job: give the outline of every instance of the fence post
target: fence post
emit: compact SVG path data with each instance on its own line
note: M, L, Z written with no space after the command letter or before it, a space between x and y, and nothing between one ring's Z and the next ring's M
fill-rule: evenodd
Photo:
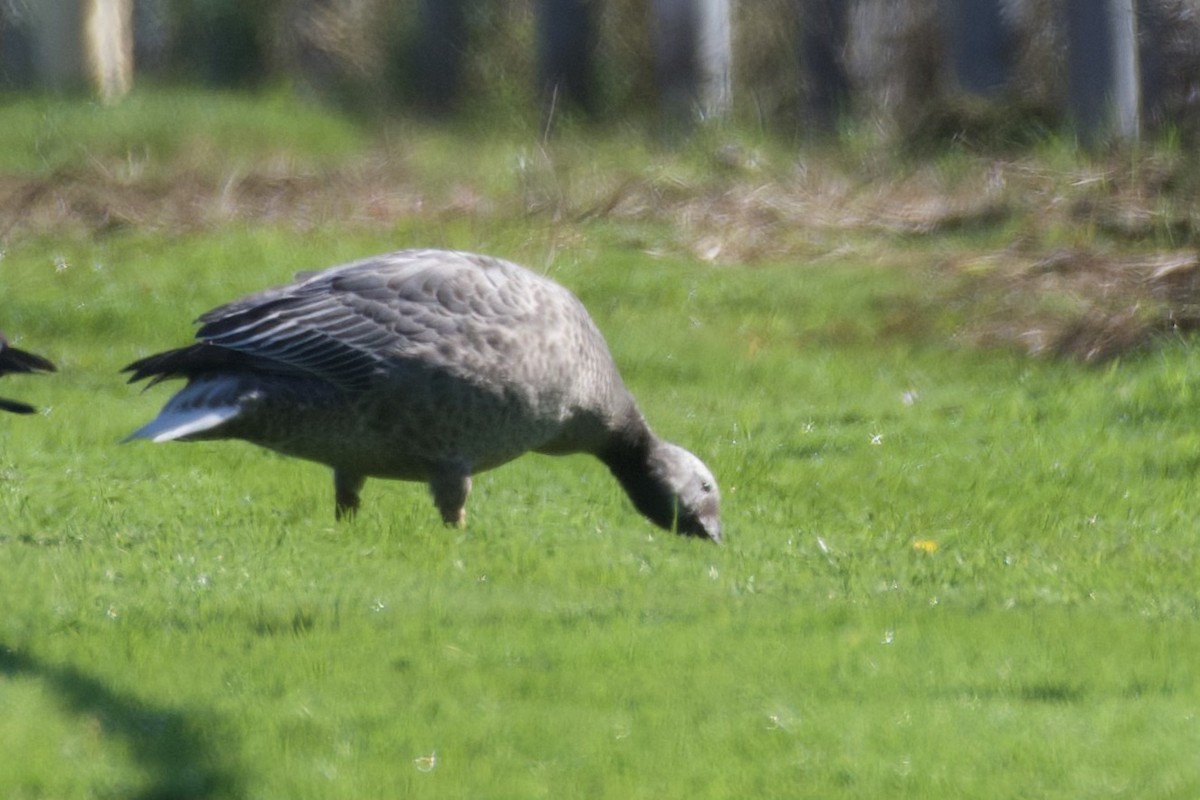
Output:
M698 114L700 119L720 118L727 114L732 102L731 79L732 51L729 0L653 0L651 7L652 17L652 38L661 102L665 118L670 126L689 125Z
M132 86L133 76L133 13L132 0L89 0L85 27L86 49L89 77L95 90L104 102L113 102L126 95Z
M1084 141L1094 141L1108 134L1135 140L1139 132L1139 98L1136 26L1133 0L1067 0L1065 7L1066 26L1068 39L1069 109Z
M418 94L427 108L436 111L448 111L457 99L461 74L462 54L467 44L465 11L463 0L421 0L419 8L419 39L416 49L415 77Z
M699 6L697 33L697 48L700 81L699 100L702 119L722 119L728 116L732 106L732 37L730 11L730 0L698 0Z
M538 92L544 116L549 121L566 106L575 106L588 113L594 112L592 61L595 43L592 13L593 0L540 0L537 11L537 70Z
M1007 36L1002 15L1002 0L950 0L949 7L952 13L948 30L952 62L959 87L968 93L992 97L1003 89L1007 84L1010 43Z
M793 0L799 32L798 38L800 70L807 89L804 101L804 119L811 123L812 132L822 134L834 132L840 116L849 109L850 85L843 57L847 44L848 18L848 3L843 0Z

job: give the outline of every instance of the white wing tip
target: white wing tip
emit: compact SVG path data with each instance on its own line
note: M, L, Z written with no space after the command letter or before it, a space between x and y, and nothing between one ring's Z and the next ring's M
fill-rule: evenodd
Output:
M136 430L121 440L121 444L138 439L148 439L156 443L176 440L214 428L236 416L241 409L237 406L231 405L218 407L197 408L181 411L166 408L156 418L146 425Z

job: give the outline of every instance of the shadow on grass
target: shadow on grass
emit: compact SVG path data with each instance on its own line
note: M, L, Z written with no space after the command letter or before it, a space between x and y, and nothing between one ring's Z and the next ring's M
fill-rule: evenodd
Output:
M132 800L205 800L222 797L236 797L242 795L235 773L188 716L180 711L156 706L110 688L74 667L43 664L32 656L12 650L0 643L0 676L28 676L42 681L58 694L65 706L74 714L96 718L106 733L123 738L137 763L149 776L149 784L144 790L131 796Z

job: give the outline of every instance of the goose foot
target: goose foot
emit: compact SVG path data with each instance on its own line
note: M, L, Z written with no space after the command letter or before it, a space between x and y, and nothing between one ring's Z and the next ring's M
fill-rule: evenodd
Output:
M465 528L467 515L465 507L472 483L469 474L464 474L460 469L452 472L444 472L434 476L430 483L430 487L434 501L447 527Z
M360 507L360 500L359 493L365 482L365 477L354 474L348 474L335 469L334 474L335 502L335 519L339 521L346 519L353 519Z

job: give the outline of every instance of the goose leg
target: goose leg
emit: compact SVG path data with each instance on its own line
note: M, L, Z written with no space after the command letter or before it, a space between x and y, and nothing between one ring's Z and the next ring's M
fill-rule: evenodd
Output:
M430 487L434 501L446 525L461 528L466 527L466 515L465 504L471 488L471 476L460 469L441 471L434 475L430 482Z
M351 474L335 469L334 474L335 504L335 519L339 520L353 518L360 506L360 500L359 493L365 483L365 477L357 474Z

